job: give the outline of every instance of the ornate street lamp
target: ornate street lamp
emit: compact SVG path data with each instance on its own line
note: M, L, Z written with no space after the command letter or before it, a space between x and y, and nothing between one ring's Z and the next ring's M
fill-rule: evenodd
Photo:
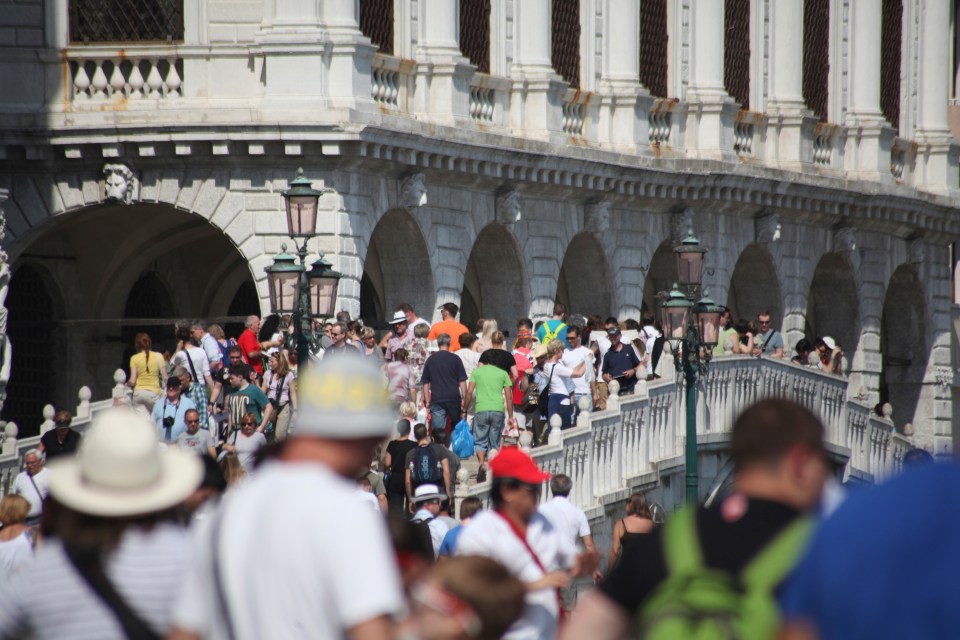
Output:
M321 254L308 271L306 265L308 240L316 234L319 197L325 192L313 189L311 182L304 175L303 169L299 168L295 179L290 182L290 188L282 194L285 201L286 215L289 236L293 239L299 259L298 265L294 256L287 253L287 245L282 245L282 252L275 257L272 265L266 268L271 305L274 312L279 314L292 313L296 336L298 366L304 366L309 358L310 346L316 339L313 333L313 317L331 317L336 304L337 288L341 276ZM303 239L302 245L297 243L298 238Z
M676 283L660 305L661 321L666 340L670 343L678 375L682 370L686 386L686 440L685 444L686 488L687 503L694 504L698 501L699 480L696 417L696 385L698 373L705 371L719 337L719 316L722 309L705 294L695 304L702 282L704 258L706 251L690 229L684 239L674 249L677 260L679 287Z

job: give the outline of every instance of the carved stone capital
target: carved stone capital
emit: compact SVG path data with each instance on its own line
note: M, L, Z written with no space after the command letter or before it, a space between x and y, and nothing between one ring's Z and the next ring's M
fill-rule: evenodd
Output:
M693 213L691 208L684 208L672 212L670 217L671 231L671 238L674 245L679 245L686 236L688 231L693 228Z
M416 208L427 204L427 192L424 172L416 172L407 175L401 178L399 203L402 208Z

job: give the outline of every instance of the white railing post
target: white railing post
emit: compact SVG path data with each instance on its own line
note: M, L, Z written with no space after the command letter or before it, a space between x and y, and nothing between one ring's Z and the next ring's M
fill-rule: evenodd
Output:
M56 413L55 406L48 404L43 407L42 414L44 419L40 426L39 435L42 436L49 431L55 428L55 425L53 419Z
M75 420L85 420L90 418L90 403L92 395L90 388L86 386L82 386L78 393L78 398L79 402L77 408L75 416Z
M3 433L2 449L0 449L0 455L6 456L11 455L16 455L17 449L17 438L19 429L15 422L10 421L5 425Z

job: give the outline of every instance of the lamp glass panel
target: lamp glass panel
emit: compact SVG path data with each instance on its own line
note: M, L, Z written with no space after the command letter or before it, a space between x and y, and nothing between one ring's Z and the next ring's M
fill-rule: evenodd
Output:
M701 343L705 346L711 348L717 345L719 338L719 312L707 311L697 312L697 316L701 339Z
M685 337L686 331L688 307L669 307L665 309L665 317L664 328L667 334L667 339L672 340L681 340Z
M297 302L297 293L299 277L299 272L293 271L287 272L274 272L269 274L268 279L269 284L271 301L274 312L279 314L286 313L292 313L296 310Z
M314 317L321 317L328 318L333 316L336 303L337 286L339 278L326 276L328 277L310 278L310 299L311 311Z
M696 252L678 252L677 256L678 260L678 279L680 284L685 285L700 285L702 277L703 253L698 251Z
M317 211L318 197L309 195L303 196L287 196L287 203L288 231L292 237L309 237L315 235L317 218Z

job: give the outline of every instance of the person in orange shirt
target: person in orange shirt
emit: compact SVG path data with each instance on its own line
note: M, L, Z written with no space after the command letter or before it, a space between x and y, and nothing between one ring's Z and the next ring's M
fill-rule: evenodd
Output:
M445 333L451 336L451 344L450 351L457 351L460 347L458 337L463 333L470 333L469 329L456 320L459 309L458 305L452 302L448 302L439 307L442 319L433 325L428 336L428 340L436 340L440 334Z

